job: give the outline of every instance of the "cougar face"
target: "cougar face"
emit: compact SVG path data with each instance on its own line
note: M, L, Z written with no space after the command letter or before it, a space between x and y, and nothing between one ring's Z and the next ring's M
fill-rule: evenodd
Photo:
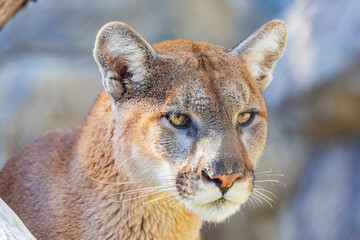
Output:
M103 85L112 97L116 126L115 132L116 140L115 144L119 146L119 158L131 159L133 166L131 175L161 187L186 207L206 221L220 222L238 210L240 205L246 201L252 192L254 177L254 165L264 149L267 135L267 110L262 93L270 83L272 69L280 58L284 49L286 40L286 27L282 21L272 21L261 28L246 40L230 50L205 43L182 40L164 42L150 46L145 40L126 24L115 22L107 25L99 32L94 54L103 75Z

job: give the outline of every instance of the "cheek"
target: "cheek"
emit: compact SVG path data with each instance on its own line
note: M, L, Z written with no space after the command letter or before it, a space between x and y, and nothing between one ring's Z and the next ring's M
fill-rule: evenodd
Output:
M187 136L185 131L181 130L172 129L168 122L165 120L161 120L153 129L153 137L151 138L152 144L154 148L158 155L162 157L175 164L182 159L187 158L191 152L193 145L193 140L191 137Z
M245 147L252 162L253 161L254 162L259 158L263 151L265 146L267 135L267 126L265 122L264 121L260 121L255 123L248 128L244 132L242 139Z

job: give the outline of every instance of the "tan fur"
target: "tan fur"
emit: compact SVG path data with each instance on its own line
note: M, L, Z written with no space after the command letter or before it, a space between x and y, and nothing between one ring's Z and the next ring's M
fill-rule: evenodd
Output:
M267 133L267 111L262 92L268 85L270 71L282 54L286 39L286 28L283 22L273 21L264 26L259 35L251 36L250 43L254 50L241 46L229 51L221 47L186 40L168 41L150 46L145 40L126 24L114 22L107 25L99 32L94 53L103 77L104 90L98 97L86 121L78 128L71 130L54 130L46 133L24 148L6 163L0 174L0 196L20 217L37 239L198 239L202 220L221 221L235 212L240 204L246 201L251 192L254 180L253 167L264 149ZM230 174L242 170L242 178L237 180L221 199L216 200L220 192L214 183L204 178L203 174ZM166 114L177 111L191 116L191 125L185 130L173 128L166 119ZM242 128L237 126L237 114L254 108L257 113L250 126ZM254 63L254 58L247 58L253 51L263 51L257 64L266 69L257 80L250 65ZM273 46L267 47L262 45L261 36L275 34Z

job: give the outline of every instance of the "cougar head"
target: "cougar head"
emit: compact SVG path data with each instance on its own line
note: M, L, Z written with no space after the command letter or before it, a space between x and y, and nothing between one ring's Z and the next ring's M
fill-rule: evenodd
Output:
M132 168L126 170L146 182L152 182L169 192L185 206L206 221L219 222L236 212L251 194L254 181L254 167L264 148L267 136L267 109L262 93L269 85L272 79L272 70L284 52L287 36L287 29L285 23L279 20L274 20L264 25L244 41L229 50L219 46L215 46L207 43L184 40L166 41L152 46L130 27L122 22L112 22L105 25L98 34L94 51L94 56L102 74L102 82L105 89L111 96L116 125L115 134L115 143L120 159L130 158Z

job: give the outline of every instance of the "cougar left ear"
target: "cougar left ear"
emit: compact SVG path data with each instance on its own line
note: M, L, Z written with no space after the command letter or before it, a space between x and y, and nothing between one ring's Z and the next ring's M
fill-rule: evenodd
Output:
M102 27L97 36L94 51L94 57L98 65L103 78L102 82L105 89L113 98L118 99L128 90L126 85L137 83L143 81L149 68L157 56L157 54L147 41L139 35L136 31L126 24L121 22L111 22Z
M273 69L283 54L286 45L287 37L287 27L284 21L278 20L272 20L261 27L245 40L230 50L231 51L242 56L246 62L250 73L255 81L256 81L261 91L264 91L269 85L272 79L272 73Z

